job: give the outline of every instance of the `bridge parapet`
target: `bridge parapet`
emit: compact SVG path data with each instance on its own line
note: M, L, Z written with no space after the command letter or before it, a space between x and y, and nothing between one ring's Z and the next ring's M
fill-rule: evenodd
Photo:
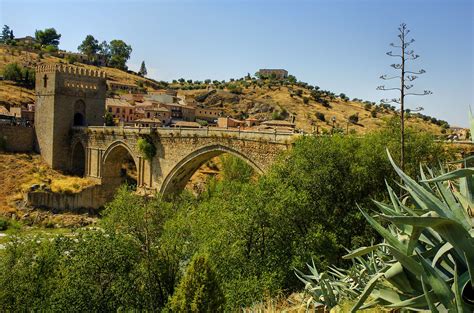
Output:
M262 131L248 130L230 129L210 127L198 128L164 128L127 127L107 126L91 126L87 127L74 127L73 130L83 132L101 133L130 134L141 134L145 135L150 134L155 134L159 137L210 137L233 138L256 141L268 141L278 143L287 144L300 135L293 132L271 131Z

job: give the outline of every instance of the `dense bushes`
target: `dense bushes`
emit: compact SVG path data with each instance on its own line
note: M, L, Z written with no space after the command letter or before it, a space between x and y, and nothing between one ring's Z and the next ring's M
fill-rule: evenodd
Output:
M35 73L34 69L29 68L21 66L17 63L11 63L6 65L4 69L3 74L4 79L20 83L24 85L29 87L33 87L35 83Z
M371 198L382 200L386 198L384 178L390 181L395 176L385 154L386 147L395 152L399 150L398 137L395 124L385 131L359 138L349 136L319 137L306 137L297 141L292 150L285 154L269 173L255 180L246 162L226 157L222 161L224 175L222 180L213 179L205 192L196 197L186 193L170 202L136 196L126 189L121 189L104 212L101 231L84 231L71 238L58 237L54 240L18 239L7 245L0 260L0 306L9 310L94 310L98 311L179 309L193 310L200 307L200 300L222 292L223 300L211 305L222 306L229 310L250 305L266 297L301 289L301 285L293 273L293 268L301 268L313 258L319 268L330 264L346 266L340 258L345 252L344 247L355 247L368 244L377 236L365 222L355 203L367 208L372 208ZM420 161L435 162L437 156L443 156L443 149L428 137L410 130L407 134L406 170L413 175ZM203 303L209 309L211 304Z

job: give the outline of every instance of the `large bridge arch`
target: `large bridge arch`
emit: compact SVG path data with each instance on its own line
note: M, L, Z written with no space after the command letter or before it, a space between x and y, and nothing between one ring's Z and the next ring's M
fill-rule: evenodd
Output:
M212 158L224 153L228 153L242 159L254 169L257 174L262 174L263 170L250 158L244 154L232 148L219 144L202 147L190 153L177 163L167 175L162 184L159 192L164 195L174 194L184 189L184 188L191 177L204 163Z
M101 164L102 172L102 184L106 186L112 191L114 191L118 187L125 182L125 175L123 165L126 163L130 163L134 168L138 176L138 167L139 163L136 155L132 149L123 141L119 140L112 143L108 146L103 155Z

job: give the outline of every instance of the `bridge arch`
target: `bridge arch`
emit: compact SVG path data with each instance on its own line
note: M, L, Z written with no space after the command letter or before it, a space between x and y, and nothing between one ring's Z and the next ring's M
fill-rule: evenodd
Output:
M81 140L77 140L72 146L71 164L72 174L83 177L85 173L86 161L85 145L83 144Z
M115 141L107 147L103 155L102 162L102 183L113 191L123 183L127 182L127 175L131 174L134 175L138 175L138 160L132 149L123 141ZM138 181L135 178L135 183Z
M217 144L215 145L205 146L194 151L178 162L168 174L161 185L160 193L164 195L177 193L184 189L184 188L191 177L203 164L212 158L224 153L228 153L242 159L254 169L257 174L262 174L263 170L252 160L244 154L232 148L227 147L223 145Z

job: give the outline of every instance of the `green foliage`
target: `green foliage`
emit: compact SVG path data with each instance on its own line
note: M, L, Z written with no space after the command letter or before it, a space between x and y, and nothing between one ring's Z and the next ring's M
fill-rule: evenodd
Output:
M61 38L61 34L58 34L56 30L53 28L47 28L44 30L36 30L35 33L35 37L36 39L43 47L48 46L54 46L57 48L59 44L59 39Z
M351 115L350 115L348 119L348 122L353 124L357 124L359 120L359 118L358 113L356 113Z
M6 65L4 69L3 74L4 79L13 81L17 82L21 82L23 78L22 75L22 67L17 63L11 63Z
M109 45L110 51L110 58L109 65L120 69L125 70L127 69L126 64L127 61L130 57L132 51L132 47L121 40L112 40Z
M100 49L100 46L98 40L96 39L91 35L87 35L86 37L78 47L77 49L82 53L88 56L88 57L91 61L96 55Z
M54 53L58 51L58 47L54 45L46 45L43 50L48 53Z
M254 174L254 169L244 161L237 157L227 154L225 154L220 157L222 164L222 168L223 176L226 181L236 181L244 183L250 182L250 180Z
M146 160L151 161L156 154L156 147L150 137L143 137L138 140L137 143L138 148L139 152L143 155Z
M208 256L204 255L196 255L192 260L185 274L170 301L170 307L173 312L219 312L223 310L223 306L225 299L216 277L213 269L209 263Z
M324 114L320 112L316 112L316 114L315 114L318 120L319 119L321 121L325 121L325 116Z
M421 168L421 181L418 183L400 170L389 156L393 167L402 180L408 196L397 197L393 189L387 184L389 196L391 203L375 202L380 212L376 217L370 216L365 209L359 209L369 223L384 239L382 243L357 249L344 256L345 259L356 259L360 265L377 264L371 273L365 272L366 280L362 289L358 280L357 289L348 275L332 276L332 280L324 282L325 290L333 290L359 297L352 311L377 305L398 309L460 312L471 312L474 307L474 297L472 293L474 258L474 239L472 233L473 225L469 214L474 194L474 169L469 166L469 158L461 161L463 167L450 172L441 171L438 175L435 170ZM299 274L310 290L317 291L321 288L315 286L310 276ZM336 305L329 298L319 297L329 307ZM371 301L364 306L362 305L370 295Z
M35 83L35 70L31 68L23 67L17 63L10 63L5 66L3 73L4 79L13 81L24 85L28 87L33 87Z
M0 41L2 43L8 44L12 42L14 38L13 33L13 32L8 25L4 25L1 32Z
M241 94L242 92L242 87L234 83L231 83L227 85L227 89L232 93L237 94Z
M139 75L143 76L143 77L147 75L147 70L145 65L145 61L142 61L139 72L138 71Z
M0 231L3 231L7 229L9 225L9 223L7 219L0 217ZM1 146L0 149L1 151Z
M66 56L66 60L69 64L73 64L77 62L77 57L74 55L68 55Z
M113 117L112 113L108 112L107 111L104 117L104 122L106 126L115 126L114 118Z

